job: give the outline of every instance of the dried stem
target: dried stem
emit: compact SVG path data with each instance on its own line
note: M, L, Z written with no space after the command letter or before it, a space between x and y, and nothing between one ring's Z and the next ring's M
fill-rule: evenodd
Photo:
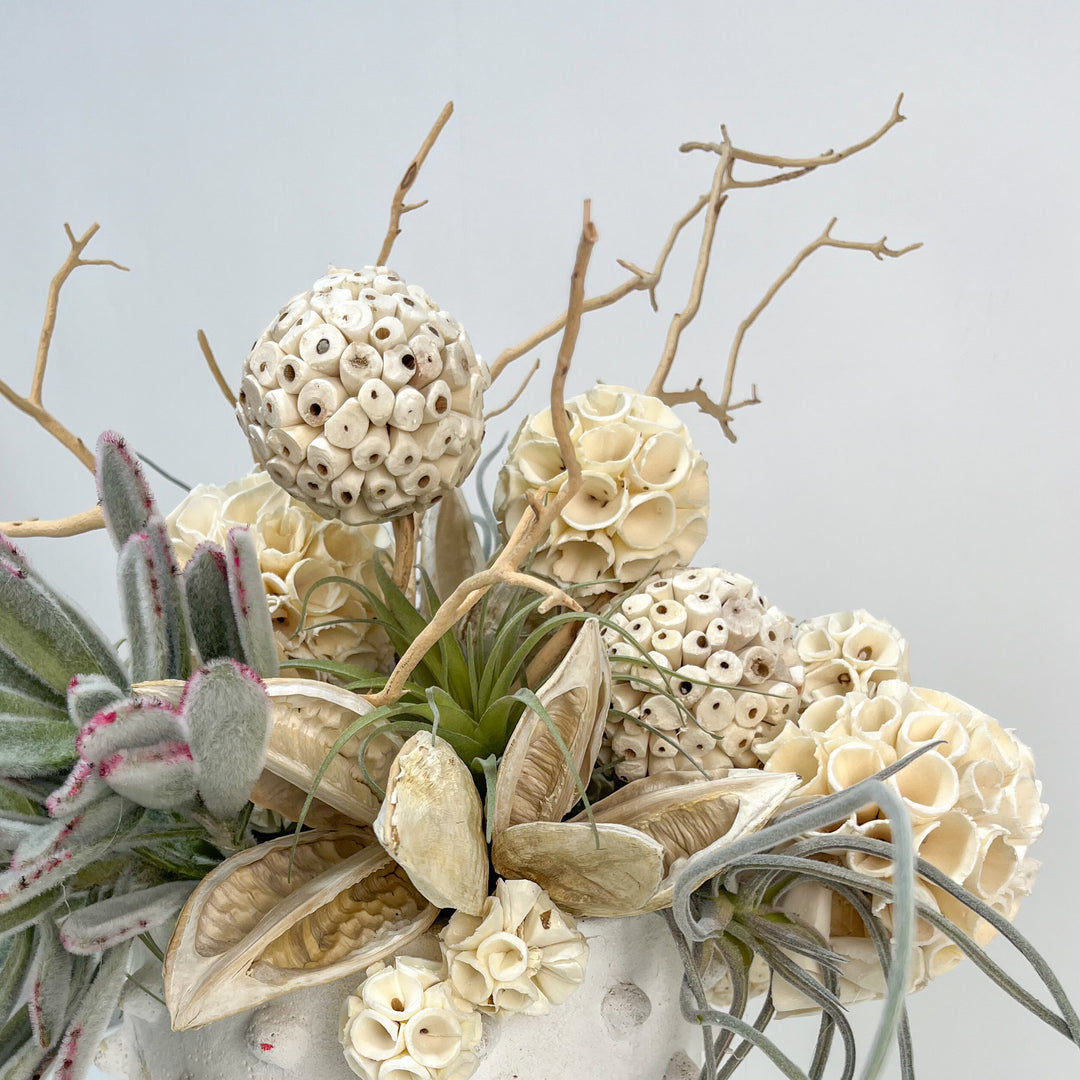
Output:
M521 563L548 531L555 516L581 486L581 471L570 439L564 402L565 385L584 307L584 280L593 247L599 237L590 217L590 204L586 200L582 230L571 277L570 294L565 329L551 385L551 409L552 423L566 468L567 478L561 490L545 506L533 495L529 500L529 506L491 567L464 580L440 606L400 659L382 691L365 697L375 707L393 703L401 696L409 676L423 657L452 626L472 609L488 589L499 583L508 583L533 590L546 596L538 610L545 611L558 604L575 611L581 611L580 605L555 585L519 570Z
M921 247L922 243L915 243L899 249L890 249L886 243L886 236L875 242L847 241L834 239L830 233L836 222L834 217L818 237L803 248L770 287L748 316L740 323L730 348L721 396L717 402L711 400L698 381L693 388L677 392L649 389L670 405L688 403L696 404L701 411L717 419L726 437L733 442L737 439L730 425L732 412L739 408L758 403L756 386L753 385L751 398L731 403L735 370L740 349L746 333L784 284L790 279L805 260L818 250L827 247L871 252L876 259L897 258Z
M582 311L586 313L612 305L633 291L648 291L653 309L657 309L655 292L668 258L683 228L699 214L708 202L708 195L703 195L696 202L672 227L652 270L646 271L627 260L617 260L618 264L631 272L632 276L621 284L608 292L583 301ZM492 382L503 372L508 365L560 331L566 324L568 312L563 313L519 344L500 353L491 368Z
M415 514L411 513L392 521L395 546L395 556L392 577L395 585L411 599L415 585L415 563L417 530Z
M428 154L453 112L453 102L449 101L443 108L416 155L410 163L396 189L392 202L388 229L378 256L377 265L385 265L397 236L401 234L400 220L403 215L424 205L427 200L412 204L405 204L404 199L414 182Z
M0 393L17 408L31 417L45 430L62 444L90 471L94 471L94 456L84 443L43 407L42 396L50 345L55 328L61 288L75 268L82 266L108 266L124 271L128 268L112 260L102 259L85 260L80 255L101 226L94 222L81 237L75 237L69 224L65 222L64 229L70 244L69 254L51 281L48 292L46 310L40 335L29 396L20 395L0 379Z
M505 404L485 414L483 418L485 423L495 417L505 412L513 406L520 397L539 368L541 363L540 358L538 357L517 390Z
M100 505L62 519L50 520L42 520L34 518L10 522L0 522L0 532L11 538L40 537L58 538L72 536L96 530L104 527L104 520Z
M224 378L204 331L200 328L197 332L198 342L208 367L217 384L231 407L235 407L237 400L230 387L228 381Z

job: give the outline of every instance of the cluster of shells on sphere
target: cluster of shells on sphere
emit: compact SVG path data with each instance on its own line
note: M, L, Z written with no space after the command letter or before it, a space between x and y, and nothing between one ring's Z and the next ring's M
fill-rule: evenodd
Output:
M337 517L352 525L394 518L424 509L467 476L478 458L483 431L483 392L490 380L486 367L477 358L465 330L420 287L408 284L386 266L350 270L334 269L288 303L258 339L245 362L236 411L257 461L281 487L326 517Z

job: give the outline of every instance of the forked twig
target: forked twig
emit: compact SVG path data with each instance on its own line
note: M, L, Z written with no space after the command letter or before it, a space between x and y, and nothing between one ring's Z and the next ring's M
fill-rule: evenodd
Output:
M449 101L445 105L425 139L416 155L409 164L396 189L393 197L388 228L377 261L377 265L385 265L397 237L401 232L400 221L402 216L426 204L427 200L407 205L404 200L415 181L421 167L428 154L453 112L453 102Z
M101 226L95 222L79 237L75 236L69 224L65 223L63 228L71 246L64 262L51 280L47 296L46 310L40 334L29 395L22 396L0 379L0 394L21 411L28 415L66 448L93 474L95 466L94 455L81 440L43 406L43 389L51 342L55 330L60 292L69 275L79 266L108 266L124 271L128 268L111 259L82 259L82 253ZM99 514L92 510L78 513L68 518L46 521L29 518L11 522L0 522L0 530L14 536L69 536L104 526Z
M565 384L579 329L584 303L584 281L592 249L599 237L590 217L590 203L585 201L583 226L572 271L567 321L551 386L551 413L553 426L566 468L567 479L560 491L544 506L534 495L493 565L463 581L441 605L399 660L382 691L365 697L375 707L393 703L402 695L409 676L424 656L450 628L476 605L489 588L500 583L509 583L541 593L545 598L538 610L543 612L558 604L579 612L580 605L555 585L519 570L521 563L548 531L555 516L577 492L581 484L581 471L570 439L564 404Z
M921 247L922 243L914 243L899 249L890 249L886 243L886 236L874 242L836 240L830 233L837 219L833 217L818 237L805 246L772 284L759 302L738 327L729 352L722 391L719 400L714 402L704 390L700 378L693 388L681 391L666 391L654 380L649 389L669 405L688 403L696 404L700 411L712 416L718 421L726 437L733 442L737 439L730 426L732 412L748 405L759 403L756 385L752 387L751 397L735 403L731 402L735 370L740 349L746 333L782 287L795 273L805 260L818 250L829 247L870 252L879 261L886 257L897 258Z

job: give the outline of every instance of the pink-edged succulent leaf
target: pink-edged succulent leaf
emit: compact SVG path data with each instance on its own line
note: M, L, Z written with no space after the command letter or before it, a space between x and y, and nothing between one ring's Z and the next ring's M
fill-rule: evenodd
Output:
M64 783L47 797L45 804L46 812L53 818L70 818L84 811L90 806L112 794L112 789L98 775L97 764L81 759L76 762Z
M192 631L199 654L204 662L216 659L231 658L239 660L247 660L230 593L229 576L226 554L219 546L207 540L196 548L183 572L183 583L189 611L192 616Z
M117 1004L122 989L127 978L127 964L132 944L126 942L111 949L105 953L92 981L82 994L66 1029L56 1055L59 1066L55 1073L55 1080L83 1080L88 1074Z
M229 592L235 622L243 651L243 660L263 677L276 677L279 672L278 658L273 633L273 628L260 571L255 544L247 528L238 527L229 530L226 539L226 556Z
M108 430L100 436L96 447L95 470L98 493L107 530L116 548L120 550L131 535L143 532L149 518L158 512L153 496L137 457L121 436Z
M81 727L93 718L97 713L126 698L126 693L108 678L99 674L78 675L72 679L68 687L66 700L68 716L77 727Z
M150 538L144 534L132 534L120 549L117 568L118 586L131 657L132 681L158 680L167 677L169 651L169 627L166 620L163 583L155 566Z
M255 671L234 661L215 661L194 674L188 681L181 708L189 733L191 752L197 766L199 792L209 811L224 820L236 816L244 806L263 769L271 728L271 709L265 686Z
M37 954L30 982L28 1004L33 1034L42 1050L50 1050L60 1037L65 1025L75 957L63 947L58 929L52 918L45 918L37 926Z
M120 750L151 746L166 742L184 742L187 738L187 730L178 709L154 698L120 702L99 712L80 729L76 738L76 747L82 759L99 764Z
M152 745L118 750L100 762L98 769L100 777L118 794L142 807L166 810L178 809L192 802L197 792L196 769L189 743L182 741L166 741Z
M170 882L147 889L118 895L77 910L63 920L59 936L65 950L72 954L91 955L112 947L171 920L181 909L196 885L193 881Z

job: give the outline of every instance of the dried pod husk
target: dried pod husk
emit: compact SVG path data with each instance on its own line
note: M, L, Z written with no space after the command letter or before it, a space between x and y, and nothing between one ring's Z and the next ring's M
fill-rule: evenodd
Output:
M446 741L425 730L416 733L404 744L391 765L383 804L373 826L378 841L408 873L418 890L438 908L454 908L472 914L479 913L487 896L488 856L484 833L482 804L469 769Z
M364 829L331 832L313 831L301 834L292 857L293 836L287 836L244 851L221 864L201 881L180 915L164 961L165 993L175 1031L193 1028L249 1008L294 989L330 981L363 969L405 945L430 927L438 913L410 883L406 874Z
M493 820L493 834L523 822L559 821L577 799L578 779L583 786L588 783L604 733L604 723L610 700L610 670L597 621L586 620L560 664L536 693L561 737L573 764L572 768L542 718L530 709L521 716L503 755L498 772Z

